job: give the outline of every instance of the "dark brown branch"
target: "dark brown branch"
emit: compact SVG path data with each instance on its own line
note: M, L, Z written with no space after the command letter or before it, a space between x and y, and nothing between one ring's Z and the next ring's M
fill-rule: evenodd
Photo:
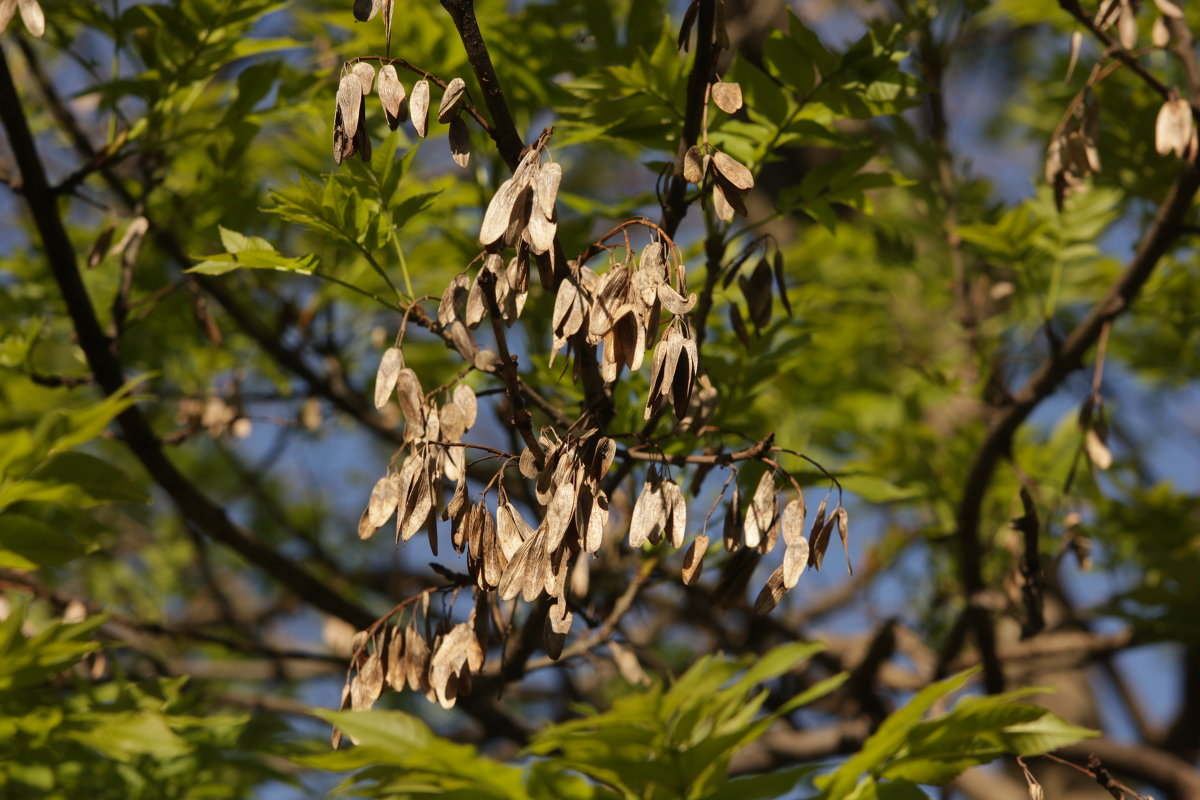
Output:
M1008 456L1016 431L1037 406L1057 389L1069 374L1082 366L1084 356L1098 340L1106 324L1128 308L1137 296L1159 262L1182 233L1185 221L1200 184L1200 170L1195 163L1186 163L1158 210L1150 227L1124 271L1101 299L1041 366L995 415L969 469L957 515L956 536L959 549L961 581L968 598L971 628L981 649L985 665L996 665L991 617L980 601L986 587L982 569L983 551L979 533L982 505L999 461ZM989 676L989 690L1001 682L998 672Z
M501 312L496 299L495 276L490 270L481 270L478 281L486 301L499 355L497 371L505 382L506 392L511 410L511 424L517 429L533 456L539 471L545 463L545 454L532 428L532 418L525 404L525 394L521 389L522 382L518 372L516 359L509 351Z
M1060 7L1082 24L1092 35L1106 47L1107 53L1115 57L1138 75L1142 80L1165 99L1170 99L1170 90L1142 66L1135 55L1131 53L1105 31L1099 28L1089 15L1083 10L1078 0L1059 0Z
M678 148L674 173L671 178L663 208L663 219L661 227L673 236L687 212L686 192L687 182L683 175L683 161L687 150L695 145L700 133L706 104L706 95L715 65L716 50L713 39L715 23L715 10L716 0L699 0L698 16L696 26L696 52L686 89L686 103L683 129Z
M121 367L112 348L113 342L103 333L78 269L75 252L61 218L55 196L47 179L4 54L0 51L0 115L23 179L26 201L41 238L53 276L60 289L79 340L96 381L107 396L120 392L126 383ZM137 406L131 406L117 418L127 442L152 479L168 494L186 519L214 540L224 544L318 608L359 627L370 623L374 615L328 588L324 582L267 545L254 539L232 523L223 510L197 489L163 453L158 438Z
M470 64L483 91L485 103L493 120L493 138L496 142L501 155L510 169L515 169L524 145L503 95L502 89L477 21L473 0L441 0L442 6L448 11L463 44Z
M1189 763L1159 749L1143 745L1118 743L1109 739L1093 739L1056 751L1062 755L1075 761L1085 761L1094 754L1108 768L1127 777L1147 782L1161 789L1170 800L1200 800L1200 773Z

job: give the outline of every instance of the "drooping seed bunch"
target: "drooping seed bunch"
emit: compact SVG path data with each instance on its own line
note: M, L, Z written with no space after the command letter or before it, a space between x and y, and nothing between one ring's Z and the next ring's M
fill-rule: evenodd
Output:
M346 63L337 89L333 133L333 152L335 163L340 165L343 160L358 155L365 163L370 161L372 150L367 127L365 98L374 88L379 98L386 123L394 131L406 120L410 120L415 133L422 138L427 137L430 100L430 80L426 76L414 83L411 94L407 94L396 70L396 63L408 65L401 59L379 59L382 63L377 76L374 66L366 60L356 59ZM436 115L438 122L448 125L448 138L452 158L459 167L467 167L470 155L470 137L466 122L462 118L466 89L465 81L455 78L443 86L443 94Z
M395 401L404 419L403 444L375 485L358 525L363 540L394 519L397 545L425 530L432 554L438 554L438 521L448 523L451 546L466 557L465 575L432 565L450 584L403 602L357 638L342 702L357 709L370 707L385 686L414 688L449 708L485 667L490 627L506 631L517 599L543 610L543 646L552 660L561 654L589 582L591 558L618 550L610 525L610 495L636 462L648 462L643 483L622 514L630 550L653 548L652 563L687 542L688 499L670 471L672 465L699 464L690 491L696 496L709 469L729 469L729 477L681 561L682 578L688 585L698 582L710 544L706 524L733 486L724 521L724 560L719 585L744 588L759 560L784 539L785 555L754 603L759 614L772 609L808 566L819 567L835 526L847 542L847 515L840 503L827 515L825 499L805 539L805 503L798 483L774 459L770 437L743 451L697 457L654 455L643 433L624 451L607 431L608 417L587 402L574 422L522 383L504 333L521 318L529 295L531 262L536 263L543 290L554 293L548 359L550 367L564 350L576 381L593 374L602 392L611 392L624 373L649 369L642 415L650 432L662 415L673 412L679 430L701 435L720 398L699 357L697 294L689 292L683 253L664 229L644 218L627 219L570 260L559 239L557 199L564 172L547 150L552 129L547 128L518 158L487 204L479 227L479 254L447 283L434 314L423 323L462 356L468 367L451 383L426 393L415 370L405 366L402 345L412 309L406 312L395 345L382 353L374 385L377 409ZM465 82L457 78L445 83L401 59L366 57L347 62L338 89L334 123L334 158L371 157L363 99L375 89L392 130L409 119L418 137L428 133L430 83L444 87L436 117L448 125L452 156L464 167L470 154L463 113L488 126L467 103ZM685 152L681 177L701 187L700 197L722 221L746 210L743 197L755 184L749 168L707 143L708 104L732 115L742 108L741 87L717 80L708 86L701 143ZM727 287L736 276L746 302L746 315L759 335L772 319L772 279L789 314L780 252L769 237L757 237L736 258L715 267ZM463 380L476 370L502 379L505 398L496 408L525 442L519 453L463 440L477 421L480 401ZM433 591L473 594L469 620L453 616L453 600L434 613L428 599ZM766 467L744 509L736 478L743 462ZM390 0L363 0L355 6L360 20L390 14ZM535 400L553 423L534 432L526 405ZM730 303L733 328L747 345L751 336L737 303ZM622 673L638 677L636 655L614 648ZM480 346L472 333L487 321L495 338L496 351ZM397 65L422 75L408 94L398 78ZM796 495L780 509L780 482L788 479ZM648 231L650 242L635 250L629 231ZM762 257L746 275L741 268L757 253ZM591 266L604 253L608 264Z

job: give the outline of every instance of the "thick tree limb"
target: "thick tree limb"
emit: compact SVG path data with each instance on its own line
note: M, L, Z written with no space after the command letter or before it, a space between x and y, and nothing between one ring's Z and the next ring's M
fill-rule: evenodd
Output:
M695 145L700 133L706 99L706 90L711 78L716 54L713 40L716 0L700 0L696 25L696 52L686 89L686 103L683 130L678 149L674 173L671 178L663 208L663 220L661 226L669 236L673 236L687 212L686 194L687 182L683 175L683 158L688 149Z
M0 115L23 178L24 196L41 238L55 282L59 286L85 356L100 388L109 396L121 390L126 382L111 339L103 333L77 267L75 252L62 221L54 193L47 179L4 54L0 51ZM199 491L163 453L159 440L138 407L132 406L117 418L130 447L150 476L169 495L187 521L214 540L224 544L318 608L359 627L370 624L374 615L332 590L325 583L266 544L257 541L231 522L224 510Z
M1101 299L1041 366L995 415L969 469L957 515L956 536L960 558L960 577L968 598L967 623L980 647L990 690L1002 684L998 671L991 617L981 600L986 588L982 568L983 549L979 533L982 505L998 463L1009 455L1016 431L1040 403L1054 393L1070 373L1082 366L1084 356L1098 340L1104 327L1132 304L1162 258L1182 233L1187 216L1200 185L1200 166L1187 162L1160 206L1150 227L1124 271Z

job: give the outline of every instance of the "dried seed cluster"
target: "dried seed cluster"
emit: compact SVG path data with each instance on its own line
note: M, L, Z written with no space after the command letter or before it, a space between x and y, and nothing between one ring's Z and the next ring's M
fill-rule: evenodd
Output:
M41 38L45 32L45 18L43 10L38 0L0 0L0 34L6 30L14 15L19 11L21 19L27 31L35 37Z
M366 111L365 98L374 88L380 100L386 123L392 131L409 119L415 133L422 138L427 136L430 99L430 82L427 76L415 82L409 95L399 77L395 65L407 63L399 59L380 59L382 63L377 77L375 67L367 61L360 59L345 63L337 91L334 120L333 151L335 163L340 165L344 159L357 155L365 162L371 158L371 143L366 127ZM455 78L445 85L437 113L438 121L449 126L448 137L452 157L456 164L464 168L469 164L470 150L469 132L461 114L465 102L466 84L461 78Z
M415 689L448 709L485 666L490 625L502 631L517 599L546 605L543 644L551 659L561 655L574 618L570 601L587 595L590 557L602 552L610 524L609 474L619 448L588 411L576 423L534 432L504 330L519 319L528 300L531 262L536 262L543 286L554 293L549 362L565 349L576 376L593 369L606 388L650 361L643 419L655 420L669 407L683 430L702 431L719 398L703 370L692 315L699 298L688 291L682 253L663 229L644 219L627 220L574 259L566 260L558 236L557 198L564 171L547 153L548 128L520 157L488 202L477 237L483 250L445 286L430 328L459 353L470 367L447 385L426 393L415 370L405 365L402 329L394 345L383 351L376 374L374 401L377 408L398 407L404 422L402 446L373 487L357 528L363 540L394 520L397 545L425 531L433 555L438 553L438 521L448 523L451 546L466 559L465 575L432 565L451 584L404 602L356 637L342 707L369 708L385 687ZM771 552L782 534L786 555L755 604L760 612L773 607L809 565L818 568L836 525L846 541L845 511L839 505L826 519L824 502L809 538L803 537L804 501L794 480L796 495L780 512L777 478L786 475L762 449L718 464L732 471L709 517L734 483L724 530L725 550L757 554L753 561L731 557L724 566L745 587L758 555ZM458 77L444 84L425 73L407 93L396 67L419 71L400 59L363 58L346 63L338 88L334 120L334 158L371 157L364 98L375 90L390 129L410 120L417 136L428 135L431 81L444 89L436 111L437 121L448 125L452 157L463 167L468 161L466 83ZM631 547L685 547L689 502L663 461L647 469L641 490L620 516ZM780 253L767 237L759 237L722 270L726 287L737 277L751 323L760 332L772 319L773 279L788 310ZM749 168L707 143L707 110L702 144L685 153L685 178L711 190L715 211L724 221L745 210L743 197L755 184ZM519 455L464 441L480 414L478 397L463 381L473 368L504 378L504 409L526 444ZM688 545L680 563L684 583L697 583L710 545L706 526ZM768 466L744 512L736 485L737 460L761 461ZM731 115L742 107L741 86L717 80L708 89L713 106ZM646 680L633 652L609 641L613 661L631 683ZM355 17L363 21L391 13L392 0L355 0ZM490 321L498 353L479 347L471 332ZM475 600L468 620L451 615L459 591L469 591ZM631 246L628 230L640 227L652 233L640 251ZM432 613L430 595L452 592L451 600ZM602 252L610 254L607 268L599 272L588 263ZM489 460L498 465L489 479L472 467ZM737 303L735 329L750 342ZM753 268L741 274L753 255L762 254ZM487 482L473 494L468 479ZM691 488L695 495L703 479L699 473Z
M1051 138L1044 167L1045 179L1053 188L1057 207L1061 210L1064 199L1073 192L1086 190L1085 177L1101 171L1098 146L1099 130L1099 107L1092 93L1093 85L1104 77L1109 71L1094 71L1086 86L1071 102ZM1155 132L1155 149L1161 155L1172 153L1186 160L1192 160L1200 149L1195 123L1195 111L1187 100L1180 98L1176 90L1171 88L1156 117ZM1093 21L1098 30L1107 31L1115 26L1120 47L1131 52L1138 44L1137 2L1133 0L1102 0ZM1171 44L1171 33L1168 20L1184 20L1183 10L1171 0L1154 0L1158 12L1151 29L1151 41L1154 47L1165 48ZM1076 31L1071 38L1067 81L1071 78L1082 44L1082 33Z

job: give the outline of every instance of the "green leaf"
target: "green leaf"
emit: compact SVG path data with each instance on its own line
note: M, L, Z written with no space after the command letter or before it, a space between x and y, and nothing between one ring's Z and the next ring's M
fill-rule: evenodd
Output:
M81 743L93 747L108 756L121 761L127 761L138 755L149 755L164 758L184 756L191 751L184 740L173 731L162 714L151 712L111 712L94 715L95 725L88 730L72 732L70 736Z
M377 710L360 712L348 711L332 711L325 709L314 709L313 714L337 727L345 734L358 740L365 745L372 745L385 749L407 750L427 746L434 738L434 734L426 724L415 716L401 712Z
M34 569L42 567L60 565L83 555L87 550L69 534L36 519L13 513L2 513L0 517L0 566L19 569Z

